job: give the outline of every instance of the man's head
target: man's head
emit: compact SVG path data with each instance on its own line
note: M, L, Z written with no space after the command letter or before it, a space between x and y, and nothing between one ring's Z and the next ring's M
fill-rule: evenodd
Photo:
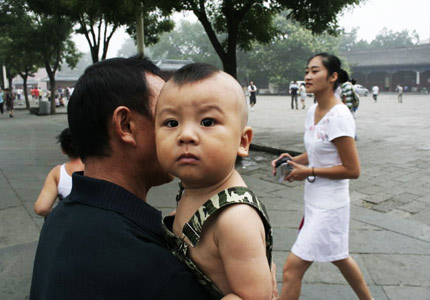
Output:
M150 120L153 118L151 106L151 91L145 74L159 75L159 69L146 58L134 57L130 58L114 58L99 62L87 68L76 84L68 105L68 119L71 132L76 141L77 147L80 157L84 160L88 157L109 156L111 151L109 143L110 136L109 131L109 123L116 108L120 106L125 106Z
M190 185L207 185L220 180L233 169L237 155L247 156L252 136L252 129L247 126L247 110L245 97L241 86L233 77L211 65L199 63L194 63L186 66L177 71L162 89L156 109L156 134L157 152L160 162L167 172L171 173Z
M116 58L105 60L88 67L78 81L68 104L68 115L69 127L76 144L79 155L85 164L85 175L92 177L104 179L120 185L144 199L150 187L164 183L171 180L161 167L157 159L155 147L154 118L155 106L164 81L158 76L159 70L150 60L139 57L130 58Z

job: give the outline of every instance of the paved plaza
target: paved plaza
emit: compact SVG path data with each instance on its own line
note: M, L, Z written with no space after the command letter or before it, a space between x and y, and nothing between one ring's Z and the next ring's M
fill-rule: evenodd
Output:
M381 94L376 104L370 96L362 97L356 120L358 138L357 143L362 169L360 179L350 181L351 207L350 252L359 265L376 300L391 299L430 300L430 120L430 95L404 95L402 104L398 103L396 94ZM0 116L0 299L28 299L34 255L43 219L33 212L33 205L51 168L65 160L54 138L67 126L67 116L64 108L60 108L57 115L36 116L25 110L16 110L13 120L5 114ZM250 156L238 163L237 167L249 185L266 205L274 231L274 256L278 269L277 279L280 283L282 266L296 237L298 224L302 216L303 204L303 182L279 183L271 175L270 162L280 150L303 152L303 125L307 109L314 100L308 97L305 109L291 110L290 98L286 96L257 96L257 104L249 114L249 123L254 129L253 149ZM305 275L301 299L357 299L335 266L327 263L314 263ZM166 213L173 209L177 186L175 182L151 190L148 202Z

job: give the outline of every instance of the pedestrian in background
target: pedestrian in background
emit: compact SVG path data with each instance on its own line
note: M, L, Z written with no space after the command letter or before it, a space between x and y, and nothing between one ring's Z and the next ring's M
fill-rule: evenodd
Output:
M2 115L4 112L3 105L4 107L4 101L3 97L4 93L3 90L0 89L0 111Z
M68 162L55 166L49 173L46 178L42 189L34 206L34 210L36 214L46 217L51 211L54 205L56 199L62 200L70 194L72 187L72 173L84 170L84 166L80 158L78 153L69 128L65 128L57 137L57 142L60 142L62 153L68 156Z
M300 100L302 105L302 109L306 108L305 107L305 101L307 96L306 91L305 83L302 83L300 86L299 92L300 96Z
M398 103L402 103L402 100L403 90L402 86L398 85L397 85L396 89L398 93Z
M5 91L4 95L4 99L6 103L6 107L9 113L9 117L11 118L15 117L13 116L14 102L14 97L12 94L12 93L11 89L7 88L3 91Z
M298 93L299 87L296 80L291 85L289 90L291 97L291 109L294 109L294 102L295 104L296 109L298 109L297 97Z
M286 181L305 180L304 201L305 206L304 213L303 226L299 229L299 233L283 268L283 283L280 300L298 299L300 295L302 278L313 262L331 262L336 266L353 289L359 299L372 299L369 289L357 264L349 254L349 230L350 212L349 179L359 178L360 170L359 159L354 139L355 129L355 122L347 107L335 96L334 92L338 84L338 77L341 71L341 62L336 56L325 53L319 53L308 60L305 79L308 92L314 94L318 102L310 107L307 113L305 124L304 142L306 150L303 154L293 157L286 153L281 154L279 158L289 157L293 160L288 163L294 168L285 178ZM275 165L277 160L272 161L273 174L276 175Z
M377 101L377 99L379 92L379 87L376 85L375 84L372 88L372 92L373 98L376 104Z
M360 103L360 99L357 90L356 82L358 82L355 79L351 78L351 83L353 87L353 92L352 105L353 117L356 118L356 113L358 109Z
M253 110L253 108L256 103L256 94L257 90L256 86L255 86L253 81L250 81L248 88L251 110Z

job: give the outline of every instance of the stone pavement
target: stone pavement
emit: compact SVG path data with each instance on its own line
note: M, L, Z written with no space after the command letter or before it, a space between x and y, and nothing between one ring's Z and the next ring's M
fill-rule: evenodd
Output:
M427 119L430 109L430 95L404 95L403 104L398 104L395 94L382 94L376 104L370 97L362 97L356 120L358 137L357 145L361 159L362 173L359 179L351 181L351 221L350 246L351 254L358 263L375 298L380 299L430 299L430 172L430 123ZM65 160L54 137L67 125L67 117L63 108L58 115L40 116L33 115L24 110L16 110L13 120L6 115L0 115L0 299L28 299L34 253L43 219L34 214L33 205L43 184L46 175L53 166ZM303 182L279 183L271 176L269 162L276 157L275 153L280 149L299 152L303 151L303 126L306 110L290 110L290 97L258 96L254 111L250 111L249 123L254 129L255 137L250 157L242 160L237 167L249 185L266 204L274 230L274 256L278 269L278 281L281 280L282 265L295 239L303 207ZM305 275L301 299L355 299L354 293L334 266L326 263L314 263ZM174 206L176 182L152 189L149 195L149 203L168 213ZM308 99L307 108L313 100Z

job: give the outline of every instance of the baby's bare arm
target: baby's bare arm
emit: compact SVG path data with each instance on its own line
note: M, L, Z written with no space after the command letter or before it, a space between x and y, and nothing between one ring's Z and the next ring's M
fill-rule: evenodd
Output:
M271 299L272 295L272 278L266 254L265 237L264 227L261 218L255 209L248 205L240 204L225 208L217 218L215 228L215 239L231 291L234 294L238 297L245 300L256 299L260 300ZM234 298L225 298L228 299L236 299Z

